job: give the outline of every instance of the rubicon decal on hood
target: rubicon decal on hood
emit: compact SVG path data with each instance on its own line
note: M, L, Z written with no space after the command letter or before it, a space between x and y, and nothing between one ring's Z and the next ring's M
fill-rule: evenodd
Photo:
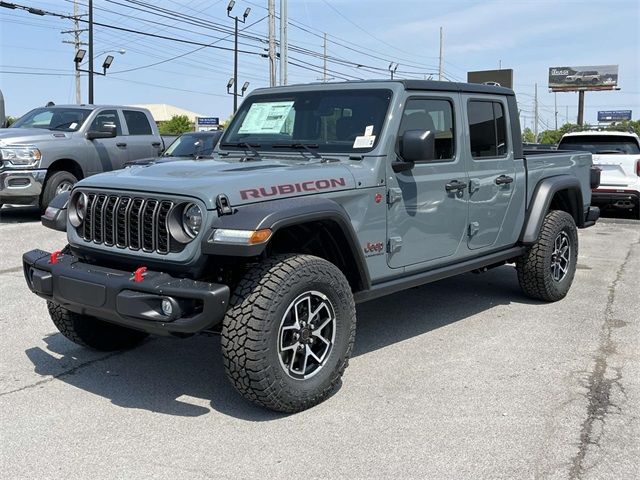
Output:
M290 183L277 185L266 187L260 187L241 190L240 195L243 200L256 199L280 195L286 195L298 192L311 192L325 190L340 187L345 187L346 183L345 178L335 178L307 181L299 183Z

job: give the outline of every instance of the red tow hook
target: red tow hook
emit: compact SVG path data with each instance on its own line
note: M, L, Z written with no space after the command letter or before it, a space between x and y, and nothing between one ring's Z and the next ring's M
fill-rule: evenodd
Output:
M143 281L144 277L144 275L147 271L147 267L142 266L144 267L140 267L134 271L133 281L138 283Z
M60 250L56 251L55 251L50 254L50 258L49 263L52 264L57 264L59 258L62 254Z

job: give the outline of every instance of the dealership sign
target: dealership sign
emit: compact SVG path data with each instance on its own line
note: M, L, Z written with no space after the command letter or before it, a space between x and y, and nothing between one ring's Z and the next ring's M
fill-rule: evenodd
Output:
M549 68L549 86L550 90L555 92L560 91L599 90L612 90L617 88L618 78L618 65L602 65L600 66L573 66L553 67Z
M197 125L200 126L218 126L219 124L219 117L197 117Z
M618 110L614 111L598 111L597 118L598 122L609 122L626 121L624 120L630 121L632 118L632 110Z

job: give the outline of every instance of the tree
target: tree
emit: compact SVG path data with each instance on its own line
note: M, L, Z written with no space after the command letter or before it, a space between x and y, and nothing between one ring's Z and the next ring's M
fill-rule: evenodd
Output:
M194 131L194 124L191 123L186 115L174 115L170 120L163 122L159 122L159 130L162 135L179 135L190 131Z
M522 132L522 138L523 142L528 143L535 143L536 140L533 132L530 128L526 127Z

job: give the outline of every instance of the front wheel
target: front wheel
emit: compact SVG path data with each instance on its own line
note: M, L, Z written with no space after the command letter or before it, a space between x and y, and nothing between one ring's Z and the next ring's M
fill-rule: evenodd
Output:
M354 344L356 319L354 303L350 285L340 270L328 261L309 255L279 255L265 260L248 271L233 293L222 327L222 348L226 373L232 384L244 397L261 406L278 411L292 413L312 407L327 398L339 381L346 367Z
M578 238L577 229L573 217L565 211L552 210L545 216L538 239L516 262L516 267L520 285L525 294L533 298L546 301L557 301L565 297L569 290L575 274L578 252Z
M53 302L48 301L47 304L50 316L57 329L68 339L79 345L101 351L113 351L130 349L141 343L149 334L117 325L92 317L73 312Z
M70 191L78 180L73 174L67 171L57 171L47 176L40 200L40 208L43 213L51 201L59 194L65 192Z

